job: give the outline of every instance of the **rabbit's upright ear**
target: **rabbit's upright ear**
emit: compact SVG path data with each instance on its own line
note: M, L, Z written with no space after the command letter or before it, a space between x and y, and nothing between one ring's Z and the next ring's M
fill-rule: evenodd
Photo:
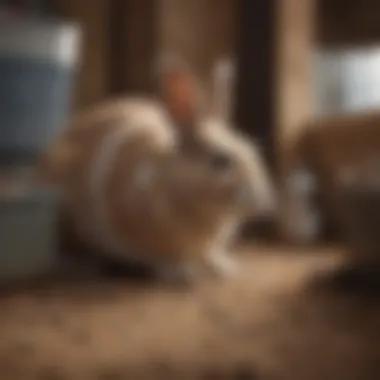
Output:
M200 115L202 104L202 92L200 82L188 64L184 60L177 56L171 56L167 55L162 57L158 63L156 73L158 81L160 94L163 103L176 125L182 128L190 128L195 126Z
M211 111L213 115L223 120L228 124L232 122L234 105L235 79L236 75L235 64L233 60L228 58L224 58L217 61L212 71L212 88Z

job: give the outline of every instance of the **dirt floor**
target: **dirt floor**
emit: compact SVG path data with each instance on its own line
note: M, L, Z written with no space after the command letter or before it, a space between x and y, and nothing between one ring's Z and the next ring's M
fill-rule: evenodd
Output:
M47 281L34 287L3 292L0 297L0 380L37 379L47 380L80 379L112 380L133 379L231 379L294 380L371 380L380 379L380 303L377 297L348 290L338 291L329 279L341 262L339 255L334 251L316 249L307 251L250 247L242 250L240 275L222 282L206 281L190 290L145 284L132 283L126 279L112 280L99 277L85 280Z

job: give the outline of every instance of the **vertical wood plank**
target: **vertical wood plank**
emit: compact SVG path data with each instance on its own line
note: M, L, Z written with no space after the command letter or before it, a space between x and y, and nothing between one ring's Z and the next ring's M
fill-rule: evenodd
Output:
M113 82L116 87L117 92L124 92L149 93L153 91L152 70L156 55L157 43L156 39L157 33L157 15L156 10L158 1L154 0L114 0L112 3L114 8L113 13L118 21L119 26L115 28L112 37L114 44L112 59L115 69L113 73Z
M57 4L62 13L67 17L76 21L81 25L83 35L81 59L80 65L77 77L77 81L75 97L75 105L77 109L82 108L106 98L108 94L108 68L109 60L108 49L109 5L107 0L57 0Z
M237 60L236 117L237 124L249 135L255 138L262 146L270 163L274 165L274 154L275 112L274 103L275 79L276 71L274 54L276 10L277 0L262 0L254 2L250 0L239 0L239 8L238 21L239 29L237 50L238 54Z
M223 57L235 55L236 23L237 0L218 0L217 5L214 1L206 0L178 1L177 0L159 0L158 16L159 20L158 30L160 51L169 51L181 54L191 63L201 78L206 83L210 81L210 73L217 60Z
M293 168L295 156L295 143L306 122L310 119L312 112L313 99L312 88L313 84L312 77L314 38L316 15L316 0L278 0L277 13L277 25L276 36L277 58L276 99L276 124L277 128L276 141L278 156L278 166L283 192L282 207L280 219L280 228L286 236L287 222L291 216L291 206L285 184Z
M108 47L109 59L109 91L111 96L120 94L124 92L126 85L127 59L128 48L125 39L127 28L126 24L128 20L127 12L129 0L109 0L109 29L108 33L109 43Z

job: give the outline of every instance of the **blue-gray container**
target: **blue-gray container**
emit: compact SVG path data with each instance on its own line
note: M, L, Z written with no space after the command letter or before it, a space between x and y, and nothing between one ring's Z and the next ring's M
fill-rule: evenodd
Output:
M70 111L73 79L79 51L80 29L74 24L62 21L31 18L11 20L5 17L0 18L0 164L31 164L40 155L59 132Z

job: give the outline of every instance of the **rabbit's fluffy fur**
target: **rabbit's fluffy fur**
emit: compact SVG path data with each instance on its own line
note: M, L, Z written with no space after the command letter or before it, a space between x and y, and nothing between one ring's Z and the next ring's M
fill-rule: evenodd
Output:
M51 148L44 159L43 169L46 176L64 189L66 209L75 230L84 240L101 247L105 254L120 258L148 264L163 274L187 276L193 277L202 268L212 269L216 274L226 274L234 271L234 264L227 253L239 226L245 218L270 210L273 205L273 190L259 151L216 115L195 119L196 127L185 133L178 127L184 119L179 117L184 108L168 107L182 96L177 92L175 98L164 101L131 97L112 101L95 107L75 118ZM219 167L215 166L213 159L218 156L228 157L229 164Z

